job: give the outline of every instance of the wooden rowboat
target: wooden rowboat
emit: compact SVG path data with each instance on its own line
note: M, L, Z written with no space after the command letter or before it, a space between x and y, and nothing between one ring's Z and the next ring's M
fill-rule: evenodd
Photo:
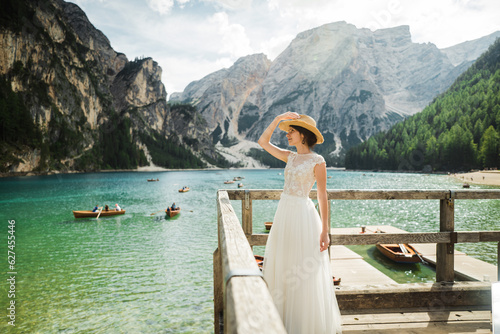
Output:
M265 222L265 226L266 230L270 230L272 226L273 222Z
M125 214L125 210L115 211L117 210L112 210L106 211L102 210L100 214L99 216L99 212L101 211L92 212L94 211L89 210L86 210L82 211L73 211L74 217L77 218L90 218L100 216L98 217L121 215Z
M178 191L182 193L183 192L187 192L191 189L188 187L184 188L182 188L178 190Z
M254 255L255 259L260 270L262 271L264 259L264 257L259 255Z
M385 256L395 262L400 263L417 263L421 261L420 254L411 246L407 244L377 244L376 246L379 251Z
M165 211L166 215L170 217L171 218L175 216L180 213L181 208L179 207L175 210L173 210L169 209L171 210L166 209Z
M232 184L236 181L230 180L226 181L224 181L224 184Z

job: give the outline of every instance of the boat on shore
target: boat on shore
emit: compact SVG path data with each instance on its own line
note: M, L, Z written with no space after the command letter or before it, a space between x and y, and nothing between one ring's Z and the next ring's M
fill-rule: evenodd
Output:
M181 210L181 208L179 207L177 207L176 210L168 209L165 210L166 215L170 217L171 218L172 218L179 214Z
M97 216L102 217L110 216L121 215L125 214L125 210L122 210L118 211L114 210L104 211L105 210L95 212L90 210L84 210L80 211L73 211L74 217L77 218L96 218Z
M421 258L419 253L409 244L377 244L376 246L379 251L385 256L391 260L398 263L416 263L421 262Z

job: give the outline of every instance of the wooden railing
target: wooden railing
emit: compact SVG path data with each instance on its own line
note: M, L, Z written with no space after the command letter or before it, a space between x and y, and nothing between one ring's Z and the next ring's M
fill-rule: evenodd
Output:
M213 256L214 270L214 321L215 333L220 333L222 328L224 333L260 333L263 329L270 333L286 333L285 329L255 260L251 249L228 197L227 191L219 191L217 195L218 225L218 247Z
M214 254L214 294L215 330L218 334L223 327L225 332L259 332L264 328L270 332L285 333L284 328L265 283L253 257L252 247L266 245L268 234L253 234L252 200L279 200L282 190L220 190L217 196L218 220L218 248ZM498 242L498 255L500 259L500 231L454 231L454 201L462 199L500 199L500 190L493 190L328 190L328 212L330 212L330 200L440 200L440 232L410 233L355 234L330 234L331 245L367 245L381 243L436 243L436 282L454 282L454 243L483 242ZM240 223L229 200L242 200L242 225ZM316 199L316 191L312 190L309 197ZM500 265L497 275L500 279ZM221 314L224 320L222 325Z

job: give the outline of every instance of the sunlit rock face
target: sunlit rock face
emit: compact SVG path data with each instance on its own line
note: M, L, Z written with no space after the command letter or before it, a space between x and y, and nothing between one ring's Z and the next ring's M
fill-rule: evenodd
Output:
M336 22L300 33L274 61L270 62L262 54L241 58L230 68L216 72L188 85L182 94L176 94L176 100L195 103L218 139L229 138L244 138L255 141L275 116L286 111L294 111L314 117L329 144L327 154L338 154L342 147L346 148L365 140L375 133L385 130L406 117L420 111L437 95L445 90L494 40L490 35L476 42L442 50L430 43L422 44L412 42L408 26L377 30L358 29L353 25L342 22Z

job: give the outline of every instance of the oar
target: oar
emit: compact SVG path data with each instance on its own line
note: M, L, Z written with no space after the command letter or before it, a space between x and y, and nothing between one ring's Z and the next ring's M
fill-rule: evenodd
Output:
M98 215L96 219L98 219L102 211L102 207L101 210L100 210Z
M428 265L428 262L423 259L417 251L415 251L415 252L419 258L421 260L422 264Z
M160 212L163 212L165 210L161 210L156 212L150 214L150 215L154 215Z
M405 257L412 257L412 256L406 248L404 244L399 244L399 246L403 253Z

